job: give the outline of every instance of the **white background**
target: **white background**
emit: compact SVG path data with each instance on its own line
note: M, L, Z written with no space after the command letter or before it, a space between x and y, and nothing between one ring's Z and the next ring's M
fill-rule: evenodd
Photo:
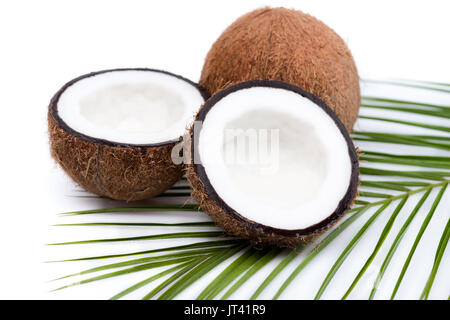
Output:
M367 79L414 79L450 82L449 1L443 1L180 1L50 1L46 0L32 1L15 0L0 2L0 136L2 140L0 184L2 204L0 228L0 298L15 299L62 299L69 298L104 299L135 281L121 279L55 292L48 292L58 285L47 281L70 272L81 270L79 265L51 264L43 262L59 258L86 255L86 247L57 249L44 245L51 242L94 238L88 231L74 228L61 230L50 225L62 221L55 216L58 212L103 206L116 205L112 202L100 203L96 200L68 197L76 188L49 157L46 127L46 109L52 95L67 81L79 75L96 70L121 67L146 67L164 69L198 81L207 50L224 29L239 16L253 9L267 5L293 7L316 16L337 31L348 44L355 58L361 77ZM320 283L333 261L324 255L317 260L316 272L296 283L305 286ZM406 298L417 298L429 271L425 271L420 279L409 278L410 291L399 292ZM435 298L447 298L449 278L441 271L433 292ZM291 289L283 298L311 298L311 293ZM369 251L378 234L374 233L372 240L355 251L355 255ZM332 287L347 286L350 277L338 278ZM442 209L434 224L445 223L446 219ZM449 201L448 191L443 202L448 216ZM352 263L344 265L345 270L359 270L360 264L352 268ZM121 235L124 230L113 230L105 236ZM114 246L102 246L98 253L113 250ZM449 267L447 251L441 270ZM340 249L350 238L351 232L340 242ZM440 233L430 235L430 241L438 241ZM367 298L368 287L361 295L352 298ZM184 298L195 297L195 287ZM249 284L248 292L239 297L245 298L255 285ZM426 264L415 268L429 270L430 264ZM339 251L329 251L335 258ZM434 249L426 257L432 259ZM142 235L142 229L132 231ZM404 241L413 239L413 233ZM382 221L373 228L383 226ZM130 215L140 221L140 216Z

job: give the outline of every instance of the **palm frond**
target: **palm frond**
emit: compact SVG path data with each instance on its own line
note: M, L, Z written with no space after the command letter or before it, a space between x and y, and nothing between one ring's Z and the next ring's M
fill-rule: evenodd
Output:
M275 248L268 252L252 265L250 269L235 282L232 287L228 289L228 291L220 299L226 299L230 297L233 293L262 268L275 258L283 249Z
M443 256L449 240L450 238L450 219L449 219L444 230L437 249L436 252L434 261L433 266L427 281L420 298L423 299L427 299L428 297L439 267L441 260Z
M360 151L361 171L360 192L353 208L348 211L343 221L314 242L302 245L293 250L275 248L271 249L257 248L247 241L227 237L215 228L211 221L189 221L188 215L193 213L203 215L196 204L153 204L138 206L126 206L67 212L59 215L73 218L114 213L120 218L122 213L140 212L152 218L152 213L164 212L168 215L181 212L187 216L180 222L93 221L55 224L59 227L98 227L189 228L193 231L164 233L125 237L59 242L52 245L116 243L135 241L205 238L207 240L182 245L114 254L108 254L59 260L76 262L115 259L122 260L105 264L60 277L54 281L60 281L78 276L89 276L83 280L58 287L57 291L73 286L140 272L146 273L158 268L164 270L144 276L142 280L114 295L111 299L122 298L140 289L146 288L158 280L163 280L154 287L149 287L143 298L171 299L176 297L208 273L215 272L215 276L198 295L198 299L231 298L245 284L267 267L268 271L249 299L257 299L277 280L282 280L276 291L268 294L275 299L281 298L284 293L319 255L353 226L356 230L334 260L329 259L331 266L318 286L315 299L321 298L347 259L380 217L386 216L386 224L378 232L378 239L366 256L364 262L341 297L346 298L356 291L359 282L376 259L381 259L382 263L377 272L368 298L372 299L379 295L379 287L388 272L394 268L390 265L401 245L410 249L403 263L390 298L396 297L401 286L406 286L403 280L431 221L445 197L450 175L450 124L450 105L372 96L364 96L362 102L361 123L377 124L377 128L399 127L402 133L385 130L376 131L358 129L351 134ZM450 218L436 246L434 260L420 298L428 299L438 273L450 236ZM450 94L449 84L414 81L375 82L407 87L411 90L420 90L426 98L427 91ZM433 201L410 247L404 240L413 222L428 201ZM191 191L184 177L181 182L162 195L159 200L189 196ZM403 152L388 152L390 146L393 150L400 147ZM388 245L388 251L381 257L382 249ZM210 228L205 231L198 231L194 228ZM413 208L406 213L407 203ZM365 222L357 225L358 220L365 218ZM400 115L411 115L411 120ZM398 224L400 229L392 234ZM287 272L288 267L292 267L293 271ZM402 215L407 217L400 223ZM87 194L81 197L93 197ZM392 270L391 277L396 273Z
M399 203L395 209L384 228L375 247L369 257L368 257L366 262L342 298L342 299L346 299L362 276L370 265L374 259L383 244L393 225L400 211L403 207L408 199L406 195Z
M420 229L413 244L408 256L401 271L400 275L398 279L393 292L390 299L394 299L400 285L405 274L407 270L411 260L423 234L432 218L437 206L440 201L448 183L447 183L442 187L438 196L434 202L432 207L424 220ZM432 190L429 190L424 196L428 194ZM447 224L446 230L449 228Z
M200 208L196 205L183 204L185 205L156 205L140 206L118 207L106 208L86 210L66 212L60 214L65 216L76 215L98 214L103 213L113 213L136 212L140 212L161 211L166 211L170 210L177 211L192 211L197 212Z
M406 220L391 246L381 266L378 274L373 286L369 299L373 299L377 290L379 284L387 268L407 229L423 204L430 194L431 193L431 189L426 191Z
M74 241L58 243L53 243L48 245L57 245L80 244L94 243L107 242L122 242L126 241L149 240L174 239L179 238L207 238L225 236L222 231L207 231L203 232L185 232L175 233L155 234L142 236L132 237L115 238L105 239L94 239L90 240Z
M435 83L432 86L433 83L427 82L409 82L411 83L404 81L385 81L369 80L370 82L375 83L394 85L398 86L409 87L413 88L429 90L442 92L445 93L450 93L450 89L446 88L447 84L443 84Z

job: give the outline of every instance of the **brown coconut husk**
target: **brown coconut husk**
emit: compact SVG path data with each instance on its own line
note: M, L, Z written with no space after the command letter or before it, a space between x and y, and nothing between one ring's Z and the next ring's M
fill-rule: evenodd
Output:
M322 22L311 16L300 11L282 8L262 8L250 12L239 18L226 29L213 45L206 57L199 83L212 95L225 88L239 82L256 79L280 80L296 85L320 98L335 112L350 133L357 118L360 105L360 97L359 78L353 57L344 41L330 28Z
M174 143L160 146L131 148L114 146L84 140L69 133L57 125L53 118L49 114L48 123L51 155L60 165L67 174L77 183L86 190L98 195L118 200L132 201L144 199L155 196L165 191L181 178L183 170L181 165L174 165L171 159L171 153Z

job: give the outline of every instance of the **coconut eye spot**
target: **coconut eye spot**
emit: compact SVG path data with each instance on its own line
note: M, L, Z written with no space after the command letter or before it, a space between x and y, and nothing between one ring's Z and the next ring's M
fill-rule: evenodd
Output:
M85 119L95 125L114 130L128 132L154 132L166 129L176 122L180 120L183 115L183 101L177 94L161 86L155 84L141 83L134 84L122 83L101 88L89 94L80 101L80 113Z
M146 69L122 69L93 74L73 83L62 92L57 104L58 115L70 128L88 137L97 138L115 143L146 145L178 140L185 132L186 127L191 123L196 112L203 103L204 99L199 89L189 82L176 76L158 71Z
M325 179L327 170L326 151L313 126L299 118L294 118L288 114L262 108L248 112L226 124L222 150L227 173L238 191L246 195L251 199L265 205L282 209L294 209L302 203L313 200ZM278 193L273 190L280 190Z

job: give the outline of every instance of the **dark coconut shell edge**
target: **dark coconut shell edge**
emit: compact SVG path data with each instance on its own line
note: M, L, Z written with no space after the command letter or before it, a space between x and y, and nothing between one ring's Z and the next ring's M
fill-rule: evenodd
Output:
M65 84L52 98L49 107L49 112L56 124L70 134L89 142L97 143L116 147L135 148L144 148L160 146L177 143L181 141L181 137L175 140L165 141L160 143L148 144L130 144L115 142L89 136L74 130L65 123L59 116L57 106L60 97L65 91L65 90L74 84L86 78L93 77L104 73L126 71L138 71L162 73L184 81L191 85L198 90L205 101L209 98L209 95L203 87L192 81L179 75L168 72L163 70L146 68L118 68L116 69L111 69L98 71L85 74L73 79Z
M261 224L247 219L231 208L216 192L209 180L203 165L191 162L187 168L187 175L193 189L193 194L202 209L220 226L229 234L251 240L256 243L262 245L285 247L292 247L308 241L324 232L340 220L346 211L351 208L358 192L359 178L359 163L357 151L345 127L332 110L319 98L295 85L276 80L252 80L239 83L220 91L209 99L200 110L196 117L196 121L203 121L208 113L219 100L236 91L253 87L264 87L285 89L296 93L310 100L325 111L333 120L346 140L351 161L351 174L349 187L334 212L325 219L307 228L294 230L280 229ZM188 135L190 152L194 155L193 159L199 159L198 151L194 149L193 127Z
M106 70L85 74L66 83L52 98L48 110L48 127L51 155L67 174L77 183L86 190L101 196L118 200L133 201L146 199L160 194L169 188L180 179L183 173L183 166L173 163L171 157L172 148L181 141L181 137L175 140L152 144L125 144L89 136L72 129L60 118L57 107L60 96L69 87L75 83L86 78L109 72L124 71L139 71L160 72L177 78L187 82L197 89L206 102L208 96L205 90L197 84L183 77L161 70L142 68L123 68Z

